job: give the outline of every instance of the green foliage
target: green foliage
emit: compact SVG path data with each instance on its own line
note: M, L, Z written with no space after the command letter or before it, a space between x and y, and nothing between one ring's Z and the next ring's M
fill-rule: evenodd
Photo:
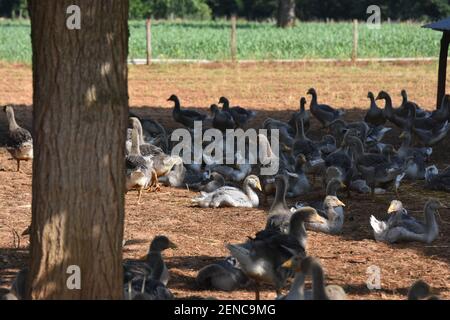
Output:
M211 10L204 0L130 0L130 17L133 19L140 19L148 17L153 17L159 19L177 18L194 19L198 19L202 20L211 18Z
M352 23L299 23L293 29L283 30L275 27L274 23L245 22L238 20L238 59L282 59L327 58L349 59L352 51ZM153 58L168 59L194 59L227 60L230 55L230 25L228 21L220 20L215 22L207 21L193 22L155 21L152 28L153 48ZM405 57L438 57L441 33L421 28L420 24L408 23L384 23L379 30L371 30L361 23L359 34L359 58ZM10 21L0 21L0 60L27 62L31 62L30 26L29 21ZM146 58L145 21L130 21L130 58Z

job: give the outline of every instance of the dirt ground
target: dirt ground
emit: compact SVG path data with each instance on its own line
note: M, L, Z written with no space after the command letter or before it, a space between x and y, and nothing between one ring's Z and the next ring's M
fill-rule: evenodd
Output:
M367 90L392 92L395 106L400 102L399 93L404 87L410 94L410 99L431 110L435 102L437 64L366 64L357 66L328 64L267 64L236 66L224 64L198 65L179 65L131 66L129 75L130 105L133 111L142 116L151 116L173 130L176 126L171 117L171 104L165 100L173 93L178 94L183 105L205 108L223 95L228 96L232 103L256 110L259 114L253 125L258 128L266 117L286 120L297 107L299 99L311 86L317 89L320 101L349 110L345 119L361 119L368 105ZM365 195L354 195L351 199L341 196L346 205L346 218L342 235L334 236L309 232L307 253L319 258L325 269L327 283L342 285L351 299L404 299L408 288L417 279L425 279L442 298L450 299L450 210L441 210L440 237L430 245L415 243L390 245L374 242L369 220L371 214L382 217L394 195L389 193L377 197L375 202ZM127 195L125 230L125 238L130 243L124 247L124 258L138 258L145 254L151 239L157 234L164 234L178 244L178 249L166 251L166 260L171 273L169 287L177 298L213 296L222 299L254 299L252 287L231 293L203 291L197 289L194 282L197 271L208 263L228 255L225 244L245 241L247 236L252 236L264 226L268 208L250 209L202 209L192 207L190 200L196 193L164 187L160 193L145 194L141 205L136 204L137 194L132 192ZM24 164L22 173L14 172L15 164L2 146L0 154L0 288L8 288L15 273L28 262L28 238L13 236L21 233L31 221L31 163ZM31 67L0 63L0 105L11 104L15 106L19 124L31 129L32 107ZM450 205L450 194L424 191L422 182L402 184L401 199L414 216L421 217L421 211L428 197L438 198ZM450 164L449 138L434 150L432 161L442 168ZM367 270L371 265L381 268L382 290L370 290L366 288ZM289 202L323 199L323 190L317 184L314 193ZM5 115L0 113L0 148L4 143L6 124ZM276 297L272 288L266 287L262 295L263 300ZM398 131L394 130L386 139L398 145ZM317 136L317 128L313 127L312 137Z

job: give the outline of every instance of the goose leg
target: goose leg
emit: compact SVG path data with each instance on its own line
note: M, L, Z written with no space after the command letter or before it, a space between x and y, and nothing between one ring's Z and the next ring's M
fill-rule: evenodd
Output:
M20 172L20 160L16 159L17 163L17 172Z
M141 203L142 189L139 189L138 194L138 200L137 204L140 205Z
M255 282L255 300L259 301L260 299L260 292L258 283Z

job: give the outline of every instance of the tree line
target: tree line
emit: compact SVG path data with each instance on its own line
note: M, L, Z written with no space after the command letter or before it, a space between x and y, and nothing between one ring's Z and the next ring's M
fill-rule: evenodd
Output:
M130 0L130 19L142 19L148 17L153 17L159 19L182 18L187 19L201 19L205 20L229 16L235 13L238 17L250 20L265 20L278 17L280 3L291 2L295 5L295 17L302 21L334 19L335 20L366 19L367 15L366 11L368 6L375 4L381 7L382 19L403 20L434 20L450 16L450 0L379 0L375 2L371 0L286 0L153 0ZM27 8L27 0L0 0L0 17L28 17Z
M382 19L403 20L434 20L450 16L450 0L379 0L375 2L370 0L273 0L145 0L130 0L130 19L142 19L148 17L153 17L159 19L182 18L187 19L201 19L205 20L224 17L228 17L233 14L237 14L241 18L252 20L265 20L279 17L279 8L287 2L296 18L302 21L321 20L331 19L335 20L366 19L367 15L366 11L368 6L375 4L381 7ZM0 16L7 17L27 17L27 0L0 0Z

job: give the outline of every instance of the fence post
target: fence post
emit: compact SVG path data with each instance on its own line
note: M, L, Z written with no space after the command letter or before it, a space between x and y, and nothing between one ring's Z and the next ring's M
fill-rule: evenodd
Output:
M236 23L237 25L236 19L237 21L236 15L233 14L231 18L231 37L230 42L231 54L231 58L233 62L236 62L237 60L237 28Z
M356 63L358 54L358 20L354 19L356 20L353 20L353 41L352 58L352 62L355 63Z
M147 18L149 19L146 19L146 39L147 47L146 45L147 53L147 65L150 65L152 60L152 44L151 25L151 18Z

